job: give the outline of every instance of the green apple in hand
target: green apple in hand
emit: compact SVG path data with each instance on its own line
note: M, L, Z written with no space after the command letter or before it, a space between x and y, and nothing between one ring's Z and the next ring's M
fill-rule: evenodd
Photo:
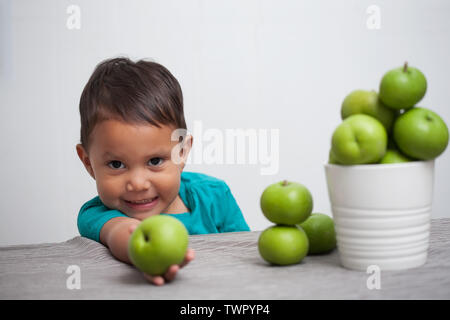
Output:
M393 130L393 137L399 149L405 154L410 157L422 160L430 160L435 158L442 154L448 145L449 137L449 132L447 126L440 116L434 112L428 109L420 107L415 107L399 116L395 122Z
M380 121L384 126L387 132L391 131L394 120L395 115L393 110L385 106L381 101L375 91L355 90L346 96L342 104L341 111L341 117L343 120L354 114L364 114L372 116Z
M383 157L386 151L387 143L387 133L380 121L370 116L362 114L356 114L345 119L335 130L332 137L332 153L338 162L345 165L362 164L376 163Z
M385 105L395 110L407 109L413 106L423 98L427 89L427 82L425 77L421 71L415 68L411 67L405 62L405 66L388 71L383 77L380 84L379 93L380 98Z
M292 225L301 223L308 218L312 211L313 205L313 200L310 192L305 186L299 183L284 180L284 181L273 184L267 187L263 192L260 199L260 205L263 213L267 219L276 224L281 224Z
M287 265L299 263L307 255L309 247L309 242L306 234L302 228L294 225L278 225L267 228L260 234L258 242L258 249L260 254L263 259L270 263L280 265Z
M128 252L131 262L140 270L151 275L163 275L172 264L180 264L184 259L189 244L188 233L184 225L177 219L173 217L162 215L155 215L144 220L139 224L130 237L128 245Z
M380 164L384 164L401 163L413 161L414 160L410 158L403 154L398 150L396 149L387 149L386 153L380 161Z

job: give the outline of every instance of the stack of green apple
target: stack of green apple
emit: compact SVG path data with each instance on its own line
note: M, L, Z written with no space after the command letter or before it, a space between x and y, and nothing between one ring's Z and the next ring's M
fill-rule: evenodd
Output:
M335 130L332 136L331 147L329 155L329 163L345 165L366 164L379 164L432 160L442 154L448 145L449 133L447 126L440 116L431 110L423 107L415 106L424 96L427 89L427 80L421 71L405 63L403 67L398 68L388 71L382 78L378 93L374 91L356 90L347 95L342 104L341 111L342 122Z
M333 219L325 214L317 213L312 213L313 205L313 199L309 190L303 185L298 183L285 180L268 186L261 195L260 203L262 211L266 218L275 224L263 231L260 235L258 242L259 253L263 259L272 264L281 265L289 265L301 262L307 254L318 254L332 251L336 246L336 237Z

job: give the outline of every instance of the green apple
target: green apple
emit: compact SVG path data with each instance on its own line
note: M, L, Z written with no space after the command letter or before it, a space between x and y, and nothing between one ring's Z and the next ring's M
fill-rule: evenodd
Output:
M284 225L277 225L268 228L260 234L258 242L258 249L260 254L263 259L270 263L280 265L287 265L299 263L308 254L309 243L307 235L302 228L294 225L290 226Z
M391 137L387 139L389 140L388 141L387 150L391 149L395 150L399 149L398 148L395 143L394 139Z
M137 227L130 237L128 245L128 252L130 260L137 268L146 273L152 275L163 275L172 264L180 264L184 259L189 244L188 233L184 225L177 219L173 217L164 215L156 215L145 219Z
M420 101L425 95L427 88L427 82L425 77L421 71L408 65L406 61L404 65L405 66L388 71L383 77L380 84L379 92L379 96L385 105L395 110L410 108Z
M393 110L394 112L394 117L395 115L394 121L394 123L396 119L401 115L407 111L412 110L410 109L414 108L414 106L406 109L404 109Z
M410 158L403 154L398 150L396 149L387 149L386 153L380 161L380 164L384 164L401 163L413 161L414 160Z
M362 114L356 114L345 119L335 130L332 137L332 152L337 161L341 164L347 165L377 163L384 155L386 151L387 141L387 133L380 121L370 116Z
M298 183L285 180L274 184L267 187L263 192L260 199L260 205L263 213L267 219L276 224L294 225L302 222L308 218L312 211L313 207L313 200L310 192L305 186L299 183Z
M339 163L334 155L333 154L331 149L329 152L329 156L328 163L331 164L339 164Z
M343 120L354 114L364 114L375 117L377 119L383 124L387 132L391 131L394 120L394 111L384 105L378 97L378 94L374 91L359 90L355 90L346 96L342 104L341 111L341 117Z
M449 132L447 126L440 116L427 108L417 107L407 111L396 119L394 124L393 135L395 141L398 147L405 155L422 160L430 160L435 158L442 154L448 145L449 137Z
M320 254L329 252L336 248L337 243L336 236L335 228L333 219L329 216L321 213L312 213L309 218L299 226L303 229L307 235L309 242L309 249L308 254Z

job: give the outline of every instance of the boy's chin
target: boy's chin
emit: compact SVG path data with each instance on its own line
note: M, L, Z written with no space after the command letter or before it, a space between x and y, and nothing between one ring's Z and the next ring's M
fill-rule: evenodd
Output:
M146 218L156 215L160 214L161 212L159 203L157 204L153 207L149 209L139 209L130 208L126 203L122 205L122 210L119 211L121 211L129 217L132 218L140 220L144 220Z
M159 215L160 213L161 212L151 211L153 212L145 213L133 214L133 218L141 221L145 219L155 215Z
M151 210L147 212L133 212L127 211L129 212L124 212L128 217L136 219L141 221L152 216L160 214L160 212L155 210Z

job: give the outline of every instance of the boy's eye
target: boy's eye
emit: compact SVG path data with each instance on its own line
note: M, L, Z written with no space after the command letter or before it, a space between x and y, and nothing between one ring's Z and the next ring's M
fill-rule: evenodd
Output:
M108 166L113 169L122 169L122 165L123 165L121 161L113 160L108 163Z
M162 164L163 160L163 159L159 157L155 157L155 158L150 159L148 163L152 166L158 166Z

